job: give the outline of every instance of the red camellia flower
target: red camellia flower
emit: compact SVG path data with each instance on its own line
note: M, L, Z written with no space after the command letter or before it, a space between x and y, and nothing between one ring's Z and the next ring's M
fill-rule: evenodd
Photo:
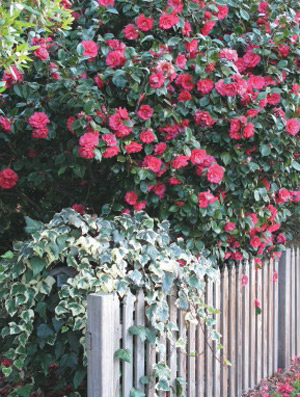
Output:
M158 26L163 29L169 29L173 26L179 21L179 17L175 14L168 14L162 13L164 14L161 14L159 19Z
M0 126L3 130L8 131L10 130L10 122L8 118L3 116L0 116Z
M146 202L144 199L143 201L137 202L134 204L134 210L137 211L142 211L146 206Z
M18 175L10 168L6 168L0 171L0 187L4 189L9 189L16 185L16 183L18 180Z
M152 117L153 113L153 109L148 105L142 105L139 109L137 113L138 117L144 120L146 120Z
M143 167L145 167L156 173L160 171L162 165L162 161L154 156L150 155L148 155L144 157L143 163Z
M143 146L140 143L132 141L132 142L128 143L130 144L125 145L125 149L126 153L130 154L131 153L136 153L141 151Z
M292 119L288 119L286 123L286 130L289 134L294 135L295 135L299 132L300 128L300 124L298 120L294 118L290 118Z
M81 43L84 49L83 55L89 57L89 58L93 58L97 56L98 49L98 45L92 40L83 40Z
M149 83L152 88L158 88L162 86L164 82L164 76L162 72L158 72L156 73L152 73L149 77Z
M213 196L211 192L208 190L209 191L200 192L198 195L198 206L201 208L205 208L210 204L216 201L217 199L217 198Z
M278 191L278 198L280 203L285 202L291 199L291 194L289 190L285 188L280 188Z
M101 138L107 145L108 146L110 147L115 146L117 145L117 141L115 135L111 133L106 133L102 135Z
M255 54L250 51L249 51L243 56L242 60L246 67L251 68L255 67L260 61L261 57L256 54Z
M159 181L153 186L152 190L159 198L163 198L166 188L165 184Z
M214 20L209 21L205 22L201 29L201 33L204 35L208 35L209 33L212 29L216 23L216 21Z
M123 51L120 51L116 50L114 51L110 51L106 57L106 59L105 61L107 65L113 68L118 66L122 66L125 63L126 59L123 54Z
M139 136L140 140L144 143L149 143L153 142L154 138L155 138L153 132L149 129L142 131Z
M242 133L243 137L248 138L254 135L254 124L250 122L251 123L247 123L242 129Z
M124 124L125 119L129 122L132 122L129 118L128 113L126 109L121 107L116 109L115 108L116 112L114 114L109 117L109 126L113 129L116 136L119 137L123 137L130 134L132 127Z
M137 201L137 197L138 197L135 191L127 191L124 197L125 201L130 205L134 205Z
M223 96L235 96L237 93L237 83L233 82L225 83L223 79L221 79L216 82L215 87L218 93Z
M29 121L30 126L36 128L41 128L45 127L46 124L50 122L49 118L47 116L44 112L34 112L30 117L28 121Z
M75 210L78 213L82 215L85 213L85 209L84 205L80 204L73 204L71 208Z
M212 79L208 78L202 78L204 79L199 79L197 82L197 90L201 92L202 94L206 94L210 92L213 88L214 84Z
M220 182L222 179L224 175L224 171L222 167L217 164L212 164L207 170L206 176L209 182L216 183Z
M205 150L201 149L193 149L191 152L190 159L191 163L196 165L200 165L203 164L207 156L207 154Z
M269 93L266 98L267 99L267 103L271 105L277 105L275 104L279 103L280 99L280 94L276 92L272 92L274 93Z
M135 21L138 28L143 31L147 31L151 29L153 25L153 19L151 18L147 18L144 14L140 14L136 19Z
M7 71L5 70L3 74L2 81L5 81L5 87L7 88L12 87L12 85L18 82L23 80L23 74L14 66L12 66L8 69L11 71Z
M262 242L258 236L254 236L252 237L251 237L250 241L250 245L255 248L259 247L260 246Z
M79 144L82 146L89 146L94 147L98 144L99 140L99 133L97 132L90 132L83 134L79 139Z
M188 165L189 156L179 155L173 160L172 160L171 164L172 168L177 169Z
M138 38L139 34L139 32L133 24L129 24L125 26L123 30L123 33L126 39L130 40L134 40L134 39Z
M223 228L224 231L230 231L235 229L235 227L236 227L234 222L226 222L226 223Z
M98 4L101 6L102 6L106 7L110 5L114 5L114 0L97 0Z
M112 147L107 147L103 153L102 152L102 157L105 158L109 158L113 157L117 155L119 151L120 150L118 146L110 146Z
M32 132L31 134L33 136L31 137L43 139L48 135L48 128L46 126L39 128L35 128Z
M154 147L154 154L156 155L160 155L165 151L166 147L166 143L162 142L157 143Z
M49 58L49 54L47 50L44 46L41 46L35 50L34 53L35 56L42 60L47 60L45 59Z
M212 119L209 113L205 111L202 111L199 109L195 111L194 117L196 124L200 125L201 126L209 126L213 125L216 121L217 120Z

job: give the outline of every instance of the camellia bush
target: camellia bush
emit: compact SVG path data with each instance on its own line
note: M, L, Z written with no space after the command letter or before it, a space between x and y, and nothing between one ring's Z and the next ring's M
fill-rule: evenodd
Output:
M30 237L26 242L16 244L14 250L6 253L0 263L0 353L6 358L2 361L1 370L7 377L6 396L37 396L42 394L49 396L86 396L86 358L84 354L87 294L91 292L117 293L121 298L130 291L134 294L142 288L147 305L146 314L149 325L131 327L128 331L153 345L159 353L164 350L159 337L163 336L185 351L185 340L176 341L172 335L177 326L170 321L167 299L175 287L178 292L176 306L186 312L186 320L196 322L201 318L211 328L213 340L218 340L219 335L213 327L215 311L205 305L204 300L205 276L212 280L217 280L218 272L207 259L194 256L186 249L184 239L175 239L170 232L168 221L157 222L141 211L130 217L126 214L116 217L111 221L88 215L81 215L71 209L64 209L47 224L27 219L27 227ZM156 383L156 390L170 390L170 373L166 362L162 360L153 367L153 378L144 377L143 383ZM132 352L120 348L115 355L124 360L130 360ZM62 285L55 278L59 273L67 275ZM144 393L133 388L130 396L142 397Z
M296 209L300 196L298 184L300 165L298 159L299 143L299 65L299 24L300 14L298 0L251 1L231 0L201 1L161 0L129 2L118 0L78 1L62 2L71 9L74 20L71 31L56 30L50 36L43 28L33 35L30 29L24 31L31 46L37 46L31 69L23 73L3 71L2 80L7 88L0 99L1 170L0 175L2 252L9 248L11 240L22 237L25 215L47 222L61 208L73 205L81 213L88 212L111 216L141 210L161 219L170 219L172 228L177 235L184 237L188 248L195 253L201 252L216 261L245 259L253 254L258 265L263 255L277 255L286 239L284 224Z

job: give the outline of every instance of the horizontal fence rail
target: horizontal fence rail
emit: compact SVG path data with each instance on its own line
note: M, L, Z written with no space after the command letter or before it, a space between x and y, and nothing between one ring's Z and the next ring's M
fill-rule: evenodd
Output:
M161 337L161 343L164 348L160 354L147 342L143 343L139 337L129 334L128 329L133 325L146 325L144 293L140 290L137 295L128 294L121 302L116 295L91 294L88 299L87 338L88 364L88 397L129 397L133 387L143 392L146 397L155 396L154 382L145 385L140 382L143 376L152 376L153 364L163 361L167 363L171 371L172 386L176 391L176 378L183 379L181 396L192 397L238 397L259 383L261 379L270 376L279 368L287 367L291 358L300 354L300 248L291 248L284 252L279 262L272 260L263 264L262 269L256 269L252 262L227 266L223 266L219 283L206 282L205 302L220 310L215 316L216 330L221 333L223 349L218 350L216 343L211 340L209 332L202 323L196 325L185 322L185 313L175 307L176 291L171 295L168 302L171 321L178 325L178 331L174 331L174 339L182 338L187 341L186 353ZM132 358L130 363L116 359L113 354L119 348L131 350ZM159 397L177 396L176 392L158 392ZM227 358L232 365L223 364Z

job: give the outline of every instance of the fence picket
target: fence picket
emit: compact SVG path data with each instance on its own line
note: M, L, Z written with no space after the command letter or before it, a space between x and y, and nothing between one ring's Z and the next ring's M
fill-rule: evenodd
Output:
M249 376L249 380L250 388L253 388L256 383L255 378L256 358L257 360L256 351L256 316L255 307L254 303L256 295L256 273L253 260L249 268L249 275L250 273L249 282L249 291L250 293L248 311L249 309L250 325L250 338L249 353L250 361Z
M291 256L291 250L289 247L282 255L280 259L278 276L279 288L278 292L279 296L278 303L279 307L278 318L278 324L280 324L278 331L278 364L281 368L285 368L289 365L290 357L291 357L290 350L290 324L291 312L290 289Z
M269 375L273 373L273 339L274 335L273 330L273 319L274 315L273 296L273 276L274 262L272 259L268 267L267 279L268 287L268 302L267 306L268 318L268 328L267 341L268 357L267 362L268 360L267 374Z
M221 363L221 384L220 388L222 393L222 397L227 397L228 393L228 366L225 361L228 359L228 323L229 319L228 312L228 281L229 276L228 267L225 265L221 273L221 331L222 337L221 341L223 348L220 355Z
M242 276L242 264L238 263L236 267L236 331L235 335L236 335L235 339L236 347L236 371L235 369L236 377L236 394L241 396L242 390L242 287L242 282L241 284Z
M263 265L262 272L262 378L267 377L268 373L268 358L267 360L268 354L268 273L269 263L265 261Z
M144 342L137 335L134 339L134 387L144 392L144 385L140 381L141 377L145 376L145 346ZM135 326L145 326L145 309L144 294L142 290L140 290L137 295L137 298L135 304Z
M228 332L229 338L229 358L231 365L228 370L229 376L229 397L236 397L236 381L235 377L236 365L236 277L235 264L231 264L229 268L229 311L228 315L229 319L229 328Z
M250 369L250 359L249 361L250 355L249 347L250 341L250 323L249 312L250 284L250 280L249 278L250 274L249 270L250 266L247 262L243 264L243 273L247 280L247 284L243 287L242 294L242 380L243 378L242 386L242 390L245 391L249 389L250 387L249 375Z
M262 313L256 315L256 364L255 379L255 383L257 384L261 381L262 377ZM260 309L262 306L262 297L263 299L262 292L262 270L258 269L257 271L256 269L256 298L258 302Z
M296 355L299 356L300 354L300 250L297 246L296 255L297 253L296 260L296 310L296 331L297 329L296 336Z
M188 397L196 397L196 371L195 373L196 365L196 325L192 323L190 323L188 329L188 374L187 378L188 384Z
M171 377L171 383L176 391L177 364L177 350L175 345L177 338L177 331L172 331L172 343L169 343L169 362ZM170 320L172 323L177 324L177 309L175 305L175 302L177 298L177 294L175 289L173 289L169 298L169 306Z
M185 317L185 312L180 310L179 310L178 314L179 332L179 338L183 340L185 343L185 348L182 348L178 349L178 375L182 380L182 389L183 395L186 395L186 386L185 381L186 383L187 361L187 333Z
M214 358L213 361L213 395L216 396L220 396L221 392L220 391L221 371L220 360L220 349L217 348L217 342L214 342L213 345ZM220 283L215 283L213 286L214 296L214 300L213 304L216 309L220 310L221 306L221 287ZM220 311L215 315L216 327L216 331L220 334L221 330Z
M273 371L275 373L278 367L278 311L279 313L278 295L279 285L277 277L278 277L278 268L279 264L278 260L274 260L274 268L275 272L273 276L274 281L273 284L273 306L274 310L273 319Z
M205 375L206 373L205 382L205 388L206 396L211 396L212 394L213 385L212 380L213 359L212 348L212 341L210 333L207 328L206 326L205 328ZM211 306L213 303L212 287L212 283L206 282L206 291L205 300L206 304ZM209 376L207 375L210 374Z
M290 353L291 357L294 357L296 353L296 346L295 323L296 325L295 318L295 286L295 267L296 259L295 250L293 246L291 249L291 256L290 283L290 300L291 304L290 323Z
M129 292L124 299L123 308L123 314L122 337L122 345L123 349L128 349L132 355L133 349L133 336L127 331L134 323L133 319L134 305L135 299L134 295ZM123 396L128 396L133 385L133 366L132 364L133 360L129 363L122 360L122 390Z
M204 397L205 395L205 337L204 324L202 320L201 320L197 327L197 356L196 360L197 366L197 397Z

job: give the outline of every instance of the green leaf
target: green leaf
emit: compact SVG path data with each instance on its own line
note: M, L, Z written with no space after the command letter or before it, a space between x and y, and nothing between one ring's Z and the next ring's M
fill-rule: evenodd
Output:
M42 223L38 221L34 220L29 217L25 216L26 225L25 230L28 234L32 234L42 229Z
M33 271L33 275L35 276L39 274L46 268L47 264L44 259L36 257L33 258L29 260L30 266Z
M143 397L146 395L143 392L137 389L136 390L133 386L133 388L131 388L130 393L130 397Z
M88 101L84 104L84 108L83 108L85 113L90 114L92 110L93 108L94 110L94 106L95 102L94 100L90 100Z
M5 252L2 256L1 254L1 258L6 259L12 259L13 257L13 253L12 251L9 251Z
M73 380L74 388L77 389L83 381L87 373L87 372L86 368L79 368L75 373Z
M49 328L47 324L40 324L37 328L37 336L42 339L46 339L53 334L53 330L50 328Z
M291 166L298 171L300 171L300 164L297 162L296 161L292 161Z
M261 153L263 157L266 156L270 155L271 153L271 149L269 145L261 145L259 150L260 150Z
M131 363L131 353L129 349L118 349L115 353L115 357L126 362Z
M225 165L227 165L231 162L232 158L230 153L226 152L227 153L222 153L221 156L220 156L224 164Z
M249 16L248 12L242 9L240 10L240 14L243 19L248 21L249 20Z

